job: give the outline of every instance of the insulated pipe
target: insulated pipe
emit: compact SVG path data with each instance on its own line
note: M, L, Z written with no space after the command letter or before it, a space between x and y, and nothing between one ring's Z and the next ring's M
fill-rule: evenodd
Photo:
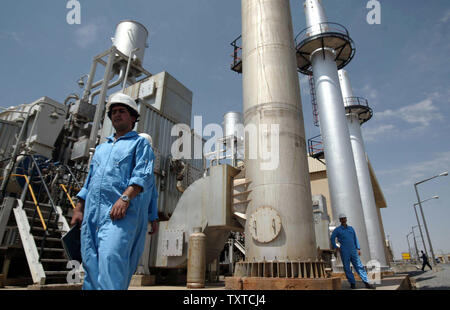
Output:
M338 75L335 50L326 47L318 49L311 54L311 62L315 83L321 132L323 140L327 169L327 174L334 219L336 220L337 214L342 213L346 214L350 225L355 229L361 248L361 260L364 265L370 260L370 253L357 177L345 112ZM325 12L320 0L306 0L305 5L305 11L308 28L327 21L321 12ZM319 19L315 16L323 16Z
M249 202L246 213L245 235L246 261L253 262L261 262L269 260L316 260L317 251L311 204L312 200L306 151L305 134L298 75L296 69L296 61L292 21L289 0L242 0L243 86L243 104L245 128L253 127L259 131L258 138L245 140L245 155L246 178L252 181L249 186ZM278 164L272 169L263 170L262 164L266 162L261 155L265 152L258 140L269 138L269 151L279 156ZM270 143L270 134L263 135L260 125L267 125L270 133L272 125L279 126L279 147ZM272 236L272 240L255 239L254 235L260 233ZM255 150L259 143L257 159L249 158L251 149ZM281 225L280 232L276 234L276 219L274 214L278 214ZM265 226L264 219L268 222Z
M88 80L83 94L82 99L84 100L88 99L88 97L92 88L93 88L92 85L96 70L97 66L97 59L94 59L94 60L91 66L90 72L88 75Z
M117 80L108 85L108 89L110 89L119 85L124 81L126 75L124 66L122 66L120 70L119 76ZM91 103L93 102L93 98L99 94L100 94L101 90L102 89L98 89L89 96L89 101L87 102Z
M97 105L95 114L93 124L90 135L90 147L95 147L96 142L98 133L99 125L104 113L105 102L107 89L108 85L108 79L110 76L115 57L115 49L116 48L112 47L109 52L109 56L105 70L104 77L100 93L101 94Z
M369 245L370 255L371 260L377 260L381 265L381 267L387 267L386 257L384 249L384 245L379 223L380 223L371 180L368 166L363 138L361 132L361 126L358 113L349 113L346 114L352 148L355 164L363 211ZM338 73L342 92L343 99L346 104L350 104L350 100L345 99L354 97L348 74L346 71L341 69Z

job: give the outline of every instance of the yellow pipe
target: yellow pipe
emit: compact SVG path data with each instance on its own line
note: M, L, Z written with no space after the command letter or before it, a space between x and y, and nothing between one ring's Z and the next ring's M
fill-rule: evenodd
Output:
M38 214L40 218L42 225L45 231L47 230L47 227L44 220L39 206L33 190L29 181L28 177L25 175L11 174L11 176L21 177L25 178L27 184L29 189L34 203L37 209Z
M62 187L66 194L74 210L76 207L73 201L68 193L66 188L64 184L60 184L61 188Z

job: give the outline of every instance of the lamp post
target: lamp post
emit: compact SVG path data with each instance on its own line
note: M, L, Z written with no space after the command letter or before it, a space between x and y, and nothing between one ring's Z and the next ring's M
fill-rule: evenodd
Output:
M418 227L420 225L415 225L417 226L412 226L412 230L414 243L416 254L416 260L418 260L419 256L417 245L416 237L414 232L414 228ZM423 244L423 239L422 242Z
M424 248L424 250L427 256L428 256L428 253L424 239L422 230L422 226L420 223L418 215L416 208L416 206L419 204L415 202L413 206L415 214L418 225L415 225L419 228L421 239L422 239L422 243ZM422 203L428 201L432 199L439 199L439 196L433 196L433 197L426 199L420 202Z
M436 263L431 241L429 233L425 219L421 203L420 198L417 187L420 184L435 178L438 177L445 176L449 175L447 171L440 174L424 180L415 183L414 186L416 194L422 217L423 222L427 236L428 242L429 244L432 257L433 265L436 265Z
M406 235L406 236L408 247L408 252L410 255L410 262L411 260L411 249L409 241L409 235L410 235L413 233L411 232Z

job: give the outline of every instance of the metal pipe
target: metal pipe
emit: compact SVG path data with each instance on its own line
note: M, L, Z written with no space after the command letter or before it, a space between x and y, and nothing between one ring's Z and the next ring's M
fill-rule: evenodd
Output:
M271 125L279 126L279 148L271 147L273 153L278 153L279 159L278 166L271 170L263 170L261 166L265 161L259 157L255 159L245 158L246 178L251 180L249 202L246 213L247 219L250 219L254 212L268 206L278 214L281 221L281 231L270 241L261 242L252 235L251 220L247 220L245 225L246 243L246 261L259 262L270 260L316 259L317 255L313 217L311 210L311 195L304 126L298 75L296 69L296 61L290 4L288 0L242 0L243 86L244 127L254 126L259 130L258 139L246 139L245 144L246 154L257 145L258 141L267 137L262 135L260 125L267 125L270 131ZM259 231L266 230L269 234L274 226L259 226ZM273 225L275 219L270 214L269 219Z
M122 66L120 70L119 76L116 81L115 81L108 85L108 89L110 89L119 85L124 81L126 76L124 66ZM87 102L91 103L93 102L93 98L99 94L100 94L101 90L102 89L99 89L95 91L89 96L89 101Z
M136 49L131 50L129 56L129 57L126 68L125 78L123 83L122 92L124 92L126 87L127 79L126 77L128 77L130 67L133 57L132 57L135 52L139 50L139 48L134 48Z
M92 85L96 70L97 64L97 58L95 58L91 66L90 72L88 76L88 80L82 97L84 101L85 100L88 98L88 97L92 88Z
M109 50L109 55L104 75L104 79L100 93L100 98L97 106L93 124L91 131L90 138L90 146L94 147L96 143L100 122L104 112L105 101L106 97L108 78L110 75L114 61L115 57L115 48L113 47Z
M67 104L70 99L74 99L79 100L79 96L77 94L71 93L73 94L68 95L64 102L64 105L68 105Z
M41 104L45 104L50 106L56 109L62 109L47 102L41 100L36 102L30 106L25 119L21 127L21 129L17 138L17 141L14 147L12 155L10 160L4 171L3 178L0 188L0 194L3 198L7 184L18 154L20 149L20 144L24 137L26 129L27 128L29 119L33 110L34 106Z
M361 131L361 126L358 114L350 112L346 114L350 137L352 151L354 158L358 184L361 197L362 206L367 233L371 260L377 260L381 265L381 267L387 267L386 257L382 234L380 227L380 221L375 200L366 154L363 137ZM347 98L354 98L353 92L347 71L341 69L338 73L343 99L345 103Z
M361 248L361 258L363 265L370 260L370 253L366 228L352 149L349 130L347 123L338 74L335 50L326 47L318 49L311 54L311 61L317 97L321 133L322 133L330 194L334 216L340 213L346 214L350 225L355 229ZM316 13L324 10L320 0L306 0L305 5L305 13L307 17L307 26L310 27L327 21L323 14ZM315 17L323 16L319 19Z

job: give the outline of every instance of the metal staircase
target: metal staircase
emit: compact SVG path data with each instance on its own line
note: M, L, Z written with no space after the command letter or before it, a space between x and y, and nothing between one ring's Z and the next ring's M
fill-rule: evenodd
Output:
M235 217L241 226L245 227L246 215L246 211L248 204L252 199L248 199L248 195L252 192L248 188L251 181L244 178L240 179L234 179L233 182L233 205L232 203L233 208L232 212Z
M31 155L33 162L30 179L25 175L11 175L25 178L27 184L22 191L20 198L14 197L5 197L0 210L0 247L6 254L10 248L18 249L22 247L23 251L15 251L15 257L9 258L17 260L25 254L27 264L34 284L42 285L47 284L67 284L67 275L71 272L67 268L69 260L62 245L61 237L70 229L68 223L68 209L63 210L60 206L55 205L46 182L35 160ZM37 199L33 187L39 184L39 194ZM71 204L70 195L66 192ZM44 194L40 193L43 189Z

